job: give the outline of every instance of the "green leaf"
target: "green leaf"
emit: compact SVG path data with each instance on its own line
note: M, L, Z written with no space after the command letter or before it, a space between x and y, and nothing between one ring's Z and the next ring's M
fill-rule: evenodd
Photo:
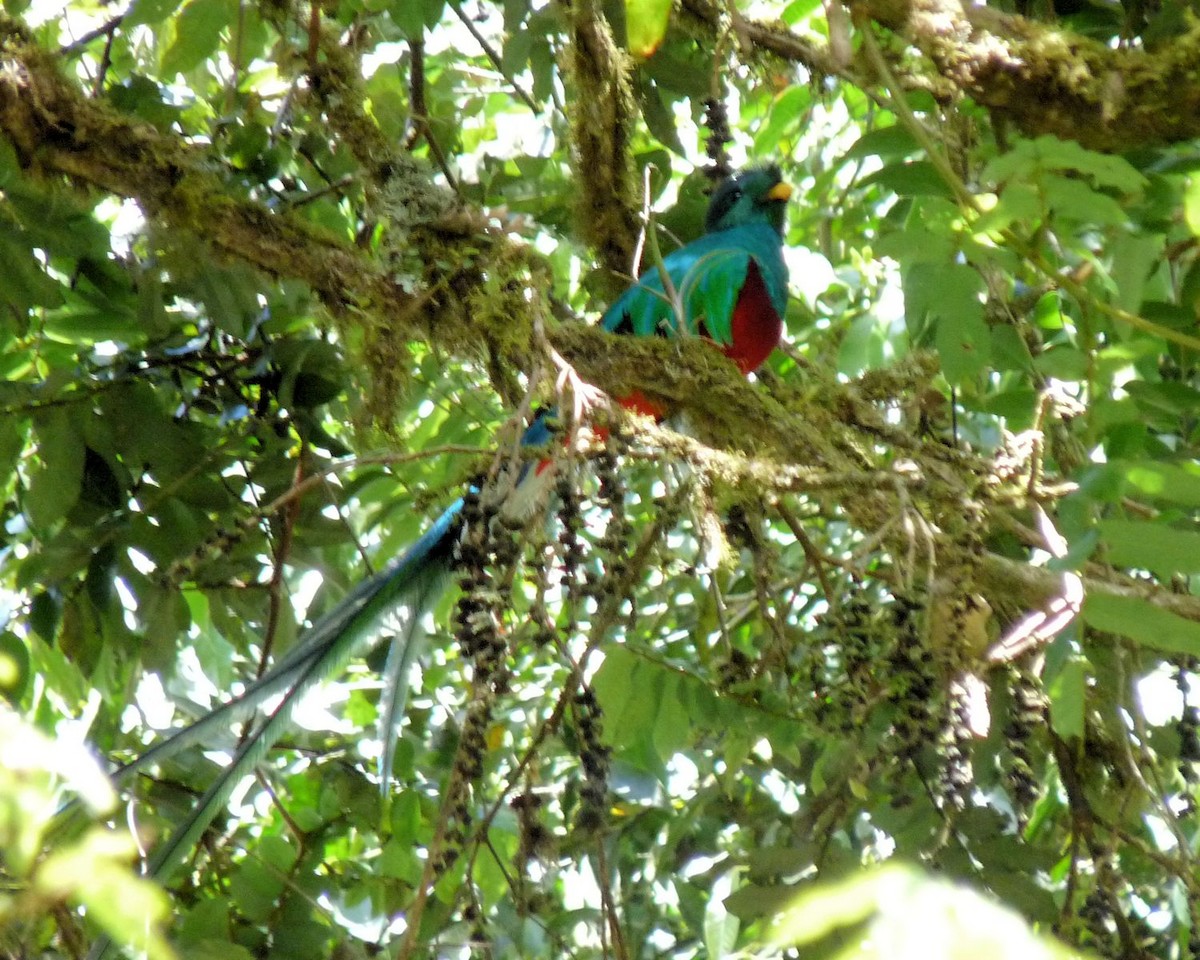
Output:
M878 156L885 160L895 160L905 158L921 150L920 146L907 128L899 123L872 130L861 136L841 158L843 163L871 156Z
M36 420L36 429L38 458L24 501L24 509L35 529L46 529L62 518L78 500L82 487L85 456L85 446L66 410L58 408L42 413Z
M638 57L648 58L658 50L668 26L672 4L671 0L625 0L627 35L629 49Z
M181 0L135 0L124 20L124 26L131 27L138 25L159 23L164 20L179 7Z
M681 155L685 152L676 129L674 115L665 101L663 92L658 84L644 80L640 85L642 113L649 131L657 140L677 154Z
M86 907L88 915L113 939L154 960L173 960L174 954L161 932L160 925L169 912L166 894L153 883L133 875L129 864L137 851L132 838L96 828L90 831L78 842L55 850L40 864L35 876L37 889L45 896L55 899L68 898Z
M801 122L811 108L812 102L812 93L806 85L798 84L789 87L772 100L767 119L755 136L755 144L760 152L778 151L780 143L791 137L799 128Z
M1098 629L1123 635L1146 647L1169 653L1181 653L1194 656L1200 653L1200 624L1190 621L1139 598L1093 593L1086 597L1083 608L1084 621Z
M1118 565L1150 570L1167 580L1174 574L1188 574L1200 572L1200 532L1177 530L1159 523L1123 520L1104 520L1099 523L1099 529L1103 540L1107 546L1109 559Z
M688 712L680 701L681 687L687 682L677 674L666 674L658 700L658 709L654 721L652 737L654 745L660 759L665 763L671 759L678 749L689 741L691 733L691 726Z
M1185 222L1193 235L1200 236L1200 177L1192 176L1187 178L1186 185L1183 195L1183 211Z
M1109 188L1128 193L1140 191L1147 183L1146 178L1127 161L1120 157L1087 150L1074 141L1063 141L1048 134L1032 140L1021 141L1008 152L992 160L985 168L981 177L983 181L998 182L1009 180L1020 181L1032 178L1042 171L1052 170L1084 174L1096 187Z
M1162 234L1120 232L1109 242L1108 256L1111 262L1110 273L1117 292L1116 305L1131 312L1138 312L1142 305L1144 293L1151 273L1155 271L1163 255L1165 238Z
M270 915L284 886L283 876L275 869L255 859L247 858L236 868L231 878L229 891L233 902L244 915L253 920L266 920Z
M1017 327L1005 324L991 328L991 355L993 364L997 369L1029 372L1033 369L1033 359L1028 346Z
M4 281L0 285L0 304L7 304L14 310L22 314L38 306L53 308L63 303L66 289L59 281L48 275L27 245L4 234L4 228L0 224L0 262L4 263Z
M2 631L0 635L0 696L13 704L17 704L25 694L30 674L30 655L28 647L20 638L10 631Z
M1046 175L1042 180L1043 196L1047 206L1052 213L1072 221L1103 226L1115 226L1124 224L1129 219L1121 205L1111 197L1092 188L1086 182L1057 175Z
M916 960L929 957L931 941L948 945L943 955L988 960L1066 960L1077 955L1055 940L1036 935L1017 914L969 888L940 879L928 879L909 867L890 865L881 869L860 871L843 881L809 886L776 921L769 939L778 948L829 941L847 956L886 956L892 960Z
M1069 660L1053 678L1047 690L1050 700L1050 717L1053 728L1063 738L1082 738L1084 731L1086 680L1086 663L1082 658L1076 657Z
M1038 220L1044 213L1041 197L1032 185L1021 182L1009 184L1000 192L994 205L975 221L972 227L973 233L978 237L1002 230L1014 223L1032 222Z
M61 618L62 610L61 598L57 591L41 590L34 595L30 605L29 626L47 643L53 644Z
M217 49L222 31L230 25L235 12L234 0L190 0L174 21L173 38L162 59L161 72L167 79L181 73L187 73L199 66Z
M1194 388L1178 382L1147 383L1142 381L1131 381L1125 385L1125 390L1134 400L1137 406L1145 413L1161 415L1169 419L1195 415L1200 408L1200 392Z
M1141 495L1190 507L1200 507L1200 474L1188 467L1176 464L1139 461L1111 464L1110 468L1134 491Z
M983 316L982 294L984 287L982 279L976 271L962 264L937 267L931 264L919 264L905 274L905 293L909 324L925 313L934 329L935 342L942 360L943 372L952 383L961 383L974 377L989 363L991 348L991 334Z
M982 305L976 304L978 311L967 308L954 319L940 318L937 328L935 342L941 359L943 373L952 384L961 384L972 379L988 366L990 358L990 331L982 316Z
M739 916L727 910L723 901L718 894L721 886L727 886L731 878L727 876L720 880L706 908L704 918L704 941L707 957L719 960L731 954L736 946L740 925Z
M127 312L114 312L85 309L66 308L46 314L44 329L48 337L63 343L81 345L90 345L100 342L115 341L128 345L137 345L144 340L143 332L134 315Z
M925 161L913 161L886 165L880 170L861 181L862 186L878 185L901 196L930 196L952 199L954 195L953 191L932 163Z

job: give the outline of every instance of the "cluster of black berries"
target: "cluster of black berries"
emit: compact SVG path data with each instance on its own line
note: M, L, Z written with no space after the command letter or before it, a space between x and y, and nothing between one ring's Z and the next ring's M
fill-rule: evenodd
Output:
M869 600L860 593L856 593L845 603L838 619L838 650L843 682L849 699L858 704L865 704L871 697L874 680L873 668L878 656L878 639ZM853 722L847 710L846 722Z
M625 510L625 487L618 468L617 457L610 443L594 458L593 465L598 481L597 503L609 512L605 531L596 546L605 558L605 579L622 585L627 580L628 564L625 555L626 545L631 535L631 529ZM589 576L587 586L589 593L597 596L604 592L603 584L598 576Z
M706 140L706 154L713 163L707 172L714 182L719 182L731 176L733 171L725 145L733 140L727 110L723 101L711 96L704 101L704 124L710 132Z
M969 702L966 688L960 681L953 681L949 689L947 719L939 739L939 751L942 761L936 791L944 809L963 810L967 807L974 780L971 758L972 735L969 723Z
M517 818L519 833L519 845L516 861L521 864L537 859L543 854L550 842L551 836L540 815L545 800L529 789L511 799L510 806Z
M462 921L471 927L468 946L472 954L487 957L493 956L494 950L485 927L481 911L476 898L473 894L462 909L461 914Z
M453 864L464 844L472 819L469 803L471 785L482 778L487 747L486 733L491 717L491 706L494 701L484 685L477 682L475 686L475 697L468 706L450 781L451 786L447 799L450 810L436 864L439 873L445 873Z
M446 821L443 835L434 858L434 869L438 875L443 875L450 871L463 849L472 819L468 801L470 792L466 783L452 779L452 792L447 798L450 805L450 813Z
M738 693L754 679L754 661L744 652L736 648L731 648L727 658L717 664L717 684L722 691L734 693Z
M939 702L938 675L935 659L925 642L921 621L924 606L915 598L898 594L889 608L891 615L891 645L885 656L885 671L890 680L887 693L894 710L893 727L896 739L896 754L904 759L915 760L921 746L938 738L943 723L934 706Z
M576 822L577 829L586 832L592 832L602 827L605 821L606 803L611 750L601 742L601 709L590 688L583 686L575 697L575 718L578 731L580 760L584 771L585 780L580 792L580 807Z
M556 481L555 492L559 504L558 515L560 530L558 538L563 579L567 586L568 595L572 600L579 597L580 569L586 554L579 534L583 526L581 499L572 481L569 471L559 471Z
M1033 757L1030 744L1034 731L1044 724L1048 704L1037 680L1028 670L1012 666L1010 670L1009 688L1012 699L1012 709L1004 730L1007 745L1012 761L1006 774L1018 816L1024 819L1029 809L1038 798L1040 787L1033 769Z
M463 508L464 533L458 545L456 558L462 591L455 613L455 635L465 655L473 660L495 661L503 657L506 646L500 627L500 617L508 605L510 592L503 582L497 581L494 570L512 562L516 550L514 538L495 523L496 510L485 505L478 491L472 490L465 496Z
M1118 956L1115 941L1115 926L1110 899L1106 892L1096 887L1088 894L1079 910L1079 918L1084 923L1089 937L1086 945L1102 956Z
M846 602L838 613L830 612L823 616L805 650L801 681L810 692L813 706L812 720L823 730L836 734L851 735L871 697L870 690L874 683L869 672L877 652L869 602L855 583Z

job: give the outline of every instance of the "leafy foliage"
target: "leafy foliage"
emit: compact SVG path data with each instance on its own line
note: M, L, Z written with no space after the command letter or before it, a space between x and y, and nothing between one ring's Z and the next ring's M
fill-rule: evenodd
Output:
M5 955L84 955L101 934L156 955L299 958L464 950L530 957L868 953L889 937L893 956L928 950L932 930L977 953L1185 957L1194 953L1197 725L1200 374L1197 153L1192 28L1181 3L1016 9L938 6L955 32L865 6L853 24L838 5L768 4L773 24L702 3L361 2L316 6L137 0L122 10L78 0L57 17L15 0L0 18L0 449L4 470L0 690L7 701L0 765L1 943ZM105 759L124 760L263 669L361 579L411 543L445 504L507 457L532 404L573 402L566 362L604 389L649 391L678 409L694 437L616 418L606 440L564 447L555 508L524 531L482 528L461 589L442 599L386 789L378 789L381 651L370 651L320 690L168 887L173 914L161 933L157 896L124 864L136 848L93 820L112 808L52 814L78 729ZM700 231L707 166L776 160L796 189L789 216L789 345L749 387L701 344L630 343L579 328L626 284L644 183L662 253ZM147 847L183 819L241 733L238 729L123 786ZM903 868L858 873L886 859L919 864L957 885L931 884ZM1001 45L1024 71L996 69Z

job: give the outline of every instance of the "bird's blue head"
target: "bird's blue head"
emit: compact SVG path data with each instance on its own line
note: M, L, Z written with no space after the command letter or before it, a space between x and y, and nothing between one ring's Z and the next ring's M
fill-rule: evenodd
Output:
M766 221L782 236L785 219L785 206L792 193L792 187L783 181L779 167L772 165L748 168L727 179L717 189L710 200L705 221L706 232L714 232Z

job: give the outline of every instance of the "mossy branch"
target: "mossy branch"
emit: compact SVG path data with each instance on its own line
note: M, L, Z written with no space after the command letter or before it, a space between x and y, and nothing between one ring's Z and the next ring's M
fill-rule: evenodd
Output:
M902 82L914 89L933 89L938 96L965 95L1028 135L1051 134L1095 150L1116 152L1133 147L1187 141L1200 135L1200 23L1151 51L1139 46L1114 49L1055 24L1045 24L957 0L869 0L856 11L904 37L926 57L929 76L902 75ZM843 76L860 86L870 87L871 69L834 56L831 48L799 35L781 25L746 21L743 32L756 49L823 74ZM726 7L712 0L683 0L683 10L719 34Z

